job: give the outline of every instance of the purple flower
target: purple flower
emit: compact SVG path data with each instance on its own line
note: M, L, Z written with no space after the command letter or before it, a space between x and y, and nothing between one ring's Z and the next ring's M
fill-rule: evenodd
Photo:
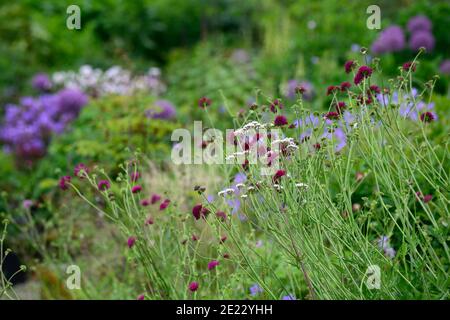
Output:
M439 72L443 74L448 75L450 74L450 59L443 60L439 67Z
M296 297L292 294L288 294L290 295L283 296L282 299L283 300L296 300Z
M216 260L213 260L209 262L207 268L208 266L208 270L212 270L216 268L219 264L220 263Z
M138 193L142 191L142 186L138 185L135 185L137 186L133 186L131 189L131 192L134 194Z
M97 184L99 190L102 191L108 190L110 188L110 184L108 180L102 180L98 182L98 186Z
M37 90L41 92L45 92L50 90L52 87L52 83L50 79L47 74L43 73L37 73L32 79L32 87Z
M34 204L33 201L34 200L26 199L24 201L23 199L22 205L24 209L30 209L33 205Z
M250 292L251 296L256 296L263 292L263 290L258 284L254 284L254 285L250 287Z
M60 189L65 190L67 190L69 188L69 184L71 181L71 177L69 176L65 176L61 177L59 181L59 185Z
M191 282L188 287L188 289L192 292L194 292L198 290L199 284L200 283L193 281L195 282Z
M407 26L407 28L410 33L414 33L416 31L431 31L432 27L432 23L431 22L426 16L422 15L418 15L413 17L409 19Z
M294 79L291 79L286 83L284 91L284 95L289 99L292 100L296 98L296 92L301 93L304 100L309 101L313 99L314 95L314 90L313 86L310 82L306 81L301 82Z
M166 100L158 100L153 104L160 110L159 112L152 109L148 109L145 113L148 118L159 119L167 120L176 118L176 109L175 107L170 101Z
M137 237L131 236L130 236L127 241L127 244L129 248L132 248L134 245L137 239L135 238Z
M361 66L356 74L354 78L354 81L355 85L359 85L364 79L369 77L371 76L373 71L372 68L371 68L367 66Z
M405 46L405 36L402 28L396 25L392 25L383 30L379 35L372 45L371 50L376 54L381 54L385 53L401 51Z
M87 166L82 163L81 163L77 165L76 165L74 169L74 175L79 178L82 179L87 175L89 171L87 167Z
M410 50L417 51L422 47L423 47L429 52L430 52L434 49L435 43L435 39L433 35L428 31L417 31L412 34L409 43Z

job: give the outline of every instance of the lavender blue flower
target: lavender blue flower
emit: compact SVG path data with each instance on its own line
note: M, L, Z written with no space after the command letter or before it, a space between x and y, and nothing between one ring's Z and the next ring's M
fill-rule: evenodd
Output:
M160 110L159 112L155 110L151 109L146 110L146 116L149 118L158 119L162 119L167 120L172 119L176 117L176 109L175 107L170 101L166 100L158 100L153 104Z
M450 74L450 59L443 60L439 67L439 71L441 74L448 75Z
M254 285L250 287L250 293L252 296L256 296L262 293L263 291L263 290L258 284L254 284Z
M50 90L52 87L52 83L48 75L44 73L37 73L32 79L32 87L37 90L41 92L45 92Z

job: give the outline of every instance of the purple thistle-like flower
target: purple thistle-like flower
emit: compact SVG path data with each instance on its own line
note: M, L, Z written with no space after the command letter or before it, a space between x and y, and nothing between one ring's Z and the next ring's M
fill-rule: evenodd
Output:
M71 181L71 177L69 176L65 176L61 177L59 181L59 185L60 189L65 190L67 190L69 188L69 184Z
M409 20L407 24L407 28L410 33L414 33L416 31L428 31L430 32L432 28L432 22L426 16L422 15L418 15L411 18Z
M137 186L133 186L131 189L131 192L134 194L138 193L142 191L142 186L138 185L135 185Z
M274 121L274 125L280 127L288 124L287 118L283 115L280 115L276 116Z
M213 260L209 262L207 268L208 266L208 270L212 270L216 268L219 264L219 261L215 260Z
M372 68L371 68L367 66L361 66L358 70L357 74L355 75L354 80L355 85L359 85L364 79L369 77L371 76L373 71Z
M188 287L188 289L192 292L193 292L197 291L199 287L199 283L194 281L195 282L191 282Z
M127 244L129 248L132 248L134 245L137 239L136 237L132 236L130 236L127 241Z
M376 54L382 54L391 52L395 52L403 50L405 46L405 36L402 28L396 25L392 25L383 30L379 35L372 45L371 50Z
M102 191L108 190L110 187L110 182L107 180L102 180L98 182L98 186L97 184L99 190Z
M252 296L256 296L262 293L263 291L263 290L258 284L254 284L254 285L250 287L250 293Z
M82 179L84 179L88 173L89 172L88 168L85 164L81 163L77 165L76 165L74 169L74 175L79 178Z
M422 47L423 47L429 52L430 52L434 49L435 43L435 39L433 35L428 31L417 31L412 34L409 43L410 50L417 51Z

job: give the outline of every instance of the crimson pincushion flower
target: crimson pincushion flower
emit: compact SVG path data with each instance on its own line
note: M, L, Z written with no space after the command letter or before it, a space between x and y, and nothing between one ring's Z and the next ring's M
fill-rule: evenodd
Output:
M142 191L142 187L139 185L135 185L137 186L133 186L131 190L133 194L134 194L138 193Z
M142 294L138 296L137 299L138 300L144 300L145 298L144 294Z
M201 218L207 218L205 217L209 214L209 210L201 204L198 204L194 206L192 210L192 213L195 219L198 220Z
M345 71L346 73L350 73L354 68L356 65L355 61L351 60L347 61L344 65Z
M305 87L306 86L300 85L299 85L295 87L295 92L299 94L302 94L306 92L307 91Z
M212 270L213 269L220 264L219 263L217 260L213 260L209 262L208 265L208 270Z
M82 163L76 165L74 169L74 175L79 178L82 179L84 178L89 171L86 165Z
M69 184L71 181L71 177L69 176L65 176L61 177L59 181L59 185L60 189L65 190L67 190L69 188Z
M416 64L412 62L407 62L403 64L402 69L407 72L411 70L413 72L417 71L416 70Z
M276 113L278 109L283 109L283 105L279 99L276 99L271 103L270 108L271 112Z
M330 85L329 87L328 85L327 91L327 95L329 95L336 91L340 89L338 86Z
M338 114L342 114L343 110L345 110L346 106L346 103L344 102L338 102L336 105L336 111Z
M327 113L324 115L324 119L325 118L329 120L338 119L339 117L339 113L337 112L331 111Z
M131 236L130 236L127 241L127 244L129 248L132 248L134 245L137 239L135 238L137 237Z
M346 82L342 82L340 85L340 90L343 92L349 90L349 89L351 86L351 84L349 82L345 81Z
M136 171L137 172L132 172L130 176L130 178L132 182L136 182L139 178L140 177L140 173Z
M150 200L148 199L142 199L140 202L141 205L144 206L144 207L149 205L150 204Z
M283 126L288 124L287 119L284 115L279 115L275 117L274 124L276 126Z
M227 217L226 213L222 211L218 211L216 214L216 217L222 220L223 221L225 221Z
M161 210L161 211L166 209L169 205L170 204L170 200L169 199L165 199L160 205L159 209Z
M369 95L371 93L377 93L377 94L381 93L381 89L376 85L371 85L369 88L369 93L368 91Z
M192 292L194 292L198 290L199 284L198 282L194 281L190 283L188 287L188 289Z
M199 99L198 103L200 108L204 108L203 109L211 105L212 102L211 99L210 99L206 97L203 97Z
M435 120L435 117L433 113L431 112L425 112L420 115L420 120L423 122L427 123L431 122Z
M102 191L108 190L110 188L110 184L108 180L100 180L97 185L99 190Z
M161 200L161 196L157 194L153 194L151 197L151 204L155 204L155 203L160 201Z
M281 170L276 170L278 171L274 174L273 178L273 182L277 182L280 178L286 175L286 172L287 171L279 169Z
M355 75L354 80L355 85L359 85L364 79L369 77L371 76L373 71L372 68L371 68L367 66L361 66L358 70L357 74Z

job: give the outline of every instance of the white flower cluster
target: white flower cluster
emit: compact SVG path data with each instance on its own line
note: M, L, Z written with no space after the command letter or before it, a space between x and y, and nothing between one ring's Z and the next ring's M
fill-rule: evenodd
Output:
M63 71L55 72L52 76L52 80L55 85L68 88L77 88L93 96L102 96L111 94L126 95L131 95L137 92L143 92L147 91L157 96L161 94L166 90L166 86L161 80L161 73L159 68L150 68L146 75L134 76L130 71L118 66L111 67L105 71L88 65L83 65L77 72L73 71Z

